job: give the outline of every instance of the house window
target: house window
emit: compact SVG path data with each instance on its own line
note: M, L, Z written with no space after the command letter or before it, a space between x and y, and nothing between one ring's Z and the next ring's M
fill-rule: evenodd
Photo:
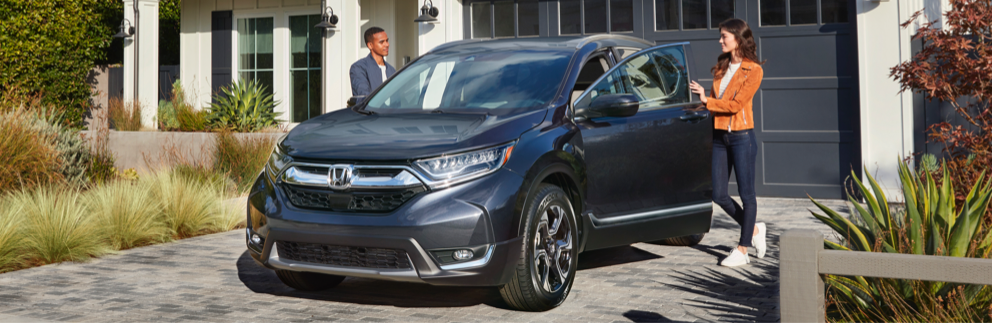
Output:
M241 82L256 80L266 88L267 94L272 94L273 90L273 18L249 18L237 20L238 30L238 75Z
M470 6L471 14L471 36L476 39L495 38L506 38L539 36L539 7L538 0L496 0L492 1L484 1L472 2Z
M320 22L320 15L310 15L306 16L289 16L290 42L290 92L291 122L303 122L322 113L322 109L320 104L321 94L321 30L313 27Z
M633 0L560 0L559 5L560 34L591 34L617 32L633 32Z
M656 30L679 30L683 30L706 29L718 29L720 23L728 19L735 17L735 0L655 0L655 26Z

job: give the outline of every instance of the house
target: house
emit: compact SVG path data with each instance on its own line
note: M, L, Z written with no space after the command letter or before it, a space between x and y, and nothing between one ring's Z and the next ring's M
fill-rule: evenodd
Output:
M392 45L387 61L398 68L441 43L472 38L542 37L604 33L625 34L660 43L686 41L692 43L698 71L709 71L719 51L717 24L731 16L746 20L754 31L760 57L767 61L762 89L755 99L758 146L757 189L759 196L839 198L844 195L843 183L852 168L863 177L862 164L879 179L890 199L899 200L897 158L920 150L922 118L917 116L921 107L911 93L899 93L899 85L889 77L889 69L910 57L912 29L898 26L919 9L925 11L924 19L938 19L948 7L947 0L472 0L183 0L180 79L200 106L209 105L211 93L239 78L256 78L271 88L287 122L294 124L320 114L343 108L351 92L347 76L350 65L368 54L360 35L372 25L386 29ZM143 16L156 16L156 0L126 0L125 15L137 1ZM432 6L440 10L435 23L415 22L422 6ZM313 27L332 11L340 19L333 31ZM155 88L150 78L141 78L139 95L150 98ZM132 40L125 53L125 85L133 68ZM138 48L140 60L154 60L155 44ZM157 22L147 19L138 23L140 31L157 33ZM142 61L138 75L153 75L154 64ZM705 86L712 82L707 73L697 78Z

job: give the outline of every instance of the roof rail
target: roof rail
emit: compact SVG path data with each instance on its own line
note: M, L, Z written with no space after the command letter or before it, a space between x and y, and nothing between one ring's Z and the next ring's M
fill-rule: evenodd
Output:
M436 51L441 50L458 45L464 44L467 43L479 42L487 40L488 39L467 39L465 40L453 41L439 45L433 48L426 53L425 54L431 53Z

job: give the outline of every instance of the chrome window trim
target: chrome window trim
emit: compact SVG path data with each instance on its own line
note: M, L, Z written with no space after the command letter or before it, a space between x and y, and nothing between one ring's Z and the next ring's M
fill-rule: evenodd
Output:
M491 245L487 248L485 256L481 259L466 262L447 265L440 265L440 269L445 270L457 270L474 268L479 267L486 265L490 261L493 254L494 249L495 245Z

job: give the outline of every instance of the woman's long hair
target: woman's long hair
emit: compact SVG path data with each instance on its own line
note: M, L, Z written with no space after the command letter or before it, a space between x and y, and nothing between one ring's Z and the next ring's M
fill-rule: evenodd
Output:
M747 23L741 19L731 18L719 24L720 31L726 31L734 35L738 45L736 50L739 56L746 60L750 60L761 65L765 61L759 61L756 52L756 43L754 40L752 32ZM717 64L711 68L711 72L714 76L714 79L721 79L726 72L732 59L732 53L722 53L718 58Z

